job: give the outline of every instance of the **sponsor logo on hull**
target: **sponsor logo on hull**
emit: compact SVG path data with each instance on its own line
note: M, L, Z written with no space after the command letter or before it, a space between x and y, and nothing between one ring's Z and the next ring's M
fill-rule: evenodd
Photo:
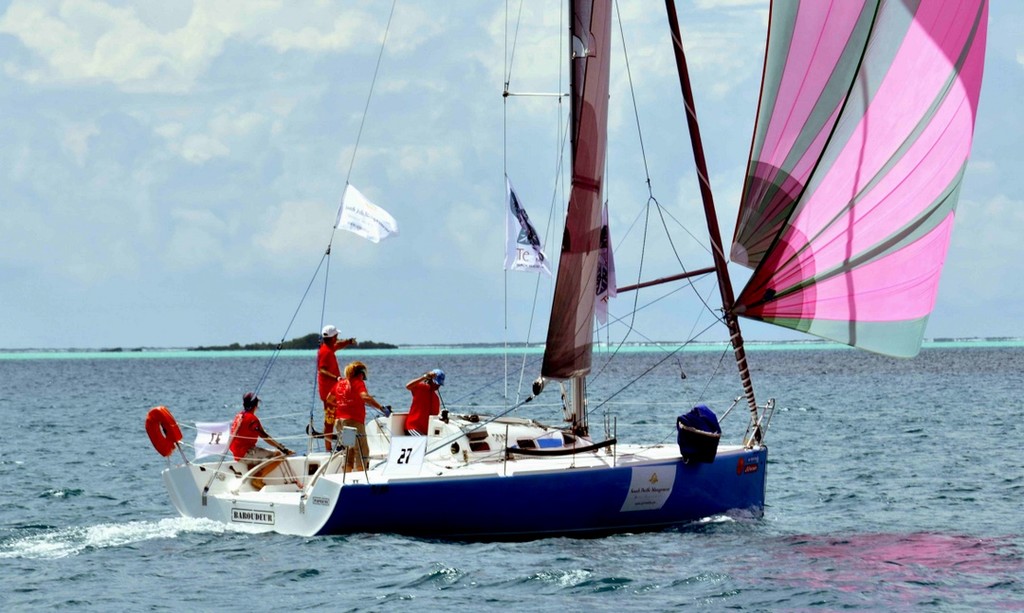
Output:
M755 456L750 457L745 459L741 456L737 462L737 470L736 468L737 475L741 475L759 472L759 457Z
M629 491L621 508L620 512L661 509L671 494L673 488L676 471L674 464L667 466L643 467L636 467L632 469L631 480Z

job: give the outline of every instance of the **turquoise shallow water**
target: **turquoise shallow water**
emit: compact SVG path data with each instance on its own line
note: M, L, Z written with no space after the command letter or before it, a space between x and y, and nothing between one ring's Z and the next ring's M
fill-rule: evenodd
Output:
M184 358L206 359L267 357L273 355L273 351L258 350L248 351L196 351L185 349L158 349L150 348L124 351L78 349L60 350L0 350L0 360L59 359L151 359ZM542 346L507 348L493 345L477 346L453 346L406 346L395 349L359 351L361 356L443 356L462 355L501 356L508 354L540 355L544 351ZM614 346L596 346L597 353L646 353L663 354L669 352L720 352L722 347L718 344L697 343L686 346L669 343L659 345L653 344ZM923 349L985 348L1024 348L1024 339L967 339L957 340L925 341ZM746 343L751 351L816 351L829 350L852 351L849 346L818 341L800 342L754 342ZM284 350L278 353L282 357L308 357L313 351L293 350Z
M312 538L259 535L175 516L158 475L164 461L152 450L143 428L144 413L155 404L170 406L190 439L189 423L231 418L242 394L261 378L270 354L5 354L0 361L0 509L0 609L149 610L329 609L352 610L665 609L824 610L1019 610L1024 608L1024 522L1018 512L1024 489L1018 442L1024 437L1024 404L1018 399L1024 352L1020 344L969 344L965 346L930 345L915 360L895 360L829 347L751 348L750 362L759 393L776 397L780 406L769 433L768 503L763 520L715 518L667 532L583 540L547 539L523 543L449 543L382 535ZM607 367L599 355L590 389L598 425L605 410L614 413L620 438L629 442L671 439L675 415L699 400L722 413L738 392L727 351L706 348L702 351L623 353ZM440 366L449 374L443 397L452 411L494 411L505 407L502 355L438 350L430 353L344 352L370 364L370 390L383 401L400 407L407 399L403 383L428 368ZM312 352L281 354L263 387L263 421L278 438L298 437L308 420L313 394ZM549 391L529 406L528 415L557 421L557 395ZM514 399L520 364L526 362L529 382L539 355L511 357L509 396ZM485 500L464 512L485 513L496 505L541 504L545 501ZM742 425L731 418L722 423L727 437L737 437ZM634 373L650 369L646 378L632 383Z

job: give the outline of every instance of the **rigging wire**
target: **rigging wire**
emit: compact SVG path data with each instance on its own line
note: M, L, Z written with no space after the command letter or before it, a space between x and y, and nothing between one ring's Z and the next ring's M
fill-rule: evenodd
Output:
M331 249L341 215L344 199L344 191L326 249L293 313L284 332L255 387L254 392L258 395L279 355L285 341L320 271L324 269L324 287L320 317L320 327L322 328L325 317L328 285L329 279ZM395 11L397 0L393 0L370 86L358 130L345 180L345 188L349 185L350 180L373 93L376 84ZM312 423L316 397L316 378L314 377L310 416L310 423Z
M647 187L649 196L645 209L646 213L641 243L640 264L637 271L637 283L639 284L642 279L649 225L650 205L652 201L657 202L653 194L652 183L644 145L638 108L628 56L627 46L618 3L616 0L615 4L616 18L619 26L620 36L633 110L645 176L645 183ZM617 345L605 361L604 366L596 373L595 377L603 372L611 360L615 358L635 328L635 319L638 309L639 291L634 294L633 307L630 313L630 321L625 332Z
M653 194L650 174L643 139L638 109L629 61L628 53L622 19L620 14L618 1L616 0L615 4L616 16L619 27L620 35L620 40L623 50L623 55L634 113L634 117L637 129L637 133L646 177L646 184L651 198L653 199Z
M684 342L671 351L661 359L636 376L618 390L608 396L595 406L588 408L588 413L595 411L603 406L637 382L666 361L674 356L681 351L692 342L692 340ZM716 322L707 326L698 336L699 336L710 329L718 323Z
M653 189L649 166L644 145L639 113L629 60L628 51L624 29L618 2L616 0L615 4L616 17L619 28L624 60L638 139L645 176L645 182L649 196L647 201L643 235L641 242L640 264L637 273L637 284L642 280L644 256L646 251L650 212L650 207L652 200L657 206L657 201L653 193ZM635 326L635 318L639 297L639 291L634 296L633 307L629 324L627 329L609 360L615 356L624 344Z
M644 143L639 112L629 59L625 34L618 1L615 1L615 10L619 28L623 54L637 134L649 197L642 214L644 219L640 252L640 263L637 274L638 285L643 277L643 264L646 255L650 222L651 208L655 208L672 252L680 268L685 272L686 268L673 239L665 218L666 214L689 234L699 244L704 245L692 232L667 212L654 195L652 181ZM633 307L630 313L626 331L617 345L594 376L599 377L618 354L628 338L635 333L635 315L644 308L666 298L679 290L675 290L639 308L639 290L634 296ZM686 285L680 288L690 287L706 311L713 314L717 323L723 321L708 301L697 289L693 279L686 279ZM713 327L715 323L711 324L699 333L694 334L698 323L695 319L689 338L683 346L692 342ZM649 369L615 393L612 397L623 391L649 372ZM681 348L680 346L655 364L652 369L675 355ZM624 317L615 317L613 321L605 326L607 330L614 323L621 323ZM639 214L622 238L628 236L633 227L640 218ZM610 397L603 402L588 409L588 413L607 403ZM682 373L682 365L676 357L676 363ZM705 384L704 394L710 383L710 378Z
M649 196L645 221L644 236L642 242L641 261L646 250L647 238L647 224L649 220L649 209L652 203L657 211L667 240L679 266L685 272L686 268L665 222L665 210L654 195L651 177L645 149L639 112L626 43L626 38L619 8L619 4L616 0L615 7L620 33L620 39L623 49L623 55L636 127L638 140L641 153ZM699 244L704 245L684 224L678 224ZM696 290L697 295L708 310L714 311ZM638 272L638 283L641 278Z
M307 448L311 451L313 447L314 437L312 436L314 431L314 415L317 402L319 379L319 349L317 359L317 366L314 370L312 377L309 417L308 427L310 436ZM323 257L326 261L320 312L320 329L322 330L324 325L330 274L330 256L331 248L329 244ZM324 339L321 333L320 344L324 344Z
M645 207L641 255L641 265L638 271L638 282L642 280L644 255L646 251L651 219L652 208L657 209L658 218L668 238L673 253L680 267L685 271L685 267L669 232L666 216L678 223L674 217L661 206L654 194L633 82L619 6L616 1L616 14L619 20L619 26L635 119L649 197ZM505 15L505 55L508 59L504 76L503 135L503 165L505 178L508 179L508 112L507 99L511 95L509 90L517 47L519 29L522 23L523 1L519 3L515 26L512 30L510 43L510 3L506 0ZM516 400L512 407L508 407L508 329L509 319L508 302L509 276L505 272L505 319L506 341L505 376L506 382L504 395L506 410L498 416L505 415L528 402L532 397L520 402L520 393L529 356L523 354ZM629 336L634 333L647 337L635 330L635 317L638 312L678 291L683 290L683 286L642 306L639 303L639 291L634 298L627 331L609 359L595 375L599 376L622 347ZM589 410L594 410L605 405L614 397L629 387L663 362L674 357L677 353L716 325L720 319L715 317L716 321L697 334L692 334L688 341L667 354L664 358L611 396ZM564 190L564 183L556 180L545 236L550 238L560 187ZM561 144L556 167L556 177L561 177L565 146L571 128L566 121L564 131L560 137ZM528 340L533 327L541 279L538 275L528 330ZM687 284L697 293L708 312L715 313L690 279ZM561 97L559 97L559 124L561 127ZM625 318L615 317L612 323L622 323ZM559 87L561 87L561 62L560 65ZM494 382L483 385L480 389L488 387ZM691 334L698 326L695 321Z
M260 390L266 381L272 368L278 357L291 328L297 317L302 305L306 300L320 270L329 259L326 253L321 259L302 296L286 328L272 354L268 362L253 391L258 395Z
M504 36L504 47L503 52L506 64L504 70L502 116L502 153L503 175L508 183L508 99L512 68L518 39L519 26L522 18L523 0L520 0L519 9L516 20L516 25L512 37L511 52L509 48L509 0L505 1ZM509 366L508 357L509 311L508 302L509 298L508 283L509 279L507 269L503 275L503 323L505 348L504 355L503 397L507 404L508 394L508 374Z
M504 89L506 96L507 96L511 79L512 66L514 62L514 56L518 39L519 27L521 25L523 6L523 0L520 0L518 13L516 19L516 26L513 35L511 52L509 52L508 45L508 22L509 24L508 12L509 2L506 0L505 7L505 37L504 41L505 47L505 56L507 59L505 70Z
M570 128L569 122L564 120L562 97L558 97L558 124L561 134L557 136L558 147L555 162L555 176L544 234L546 243L551 241L552 230L556 225L556 212L560 209L559 204L565 201L565 183L563 178L564 166L564 151L569 138ZM539 299L541 278L538 273L535 286L530 321L527 331L527 345L529 345L532 332L537 303ZM526 359L524 354L520 369L520 375L516 399L518 403L525 377ZM561 69L560 67L559 80L559 87L561 87Z
M345 188L350 184L351 174L354 166L370 105L382 62L383 55L387 42L396 6L398 0L393 0L385 30L379 51L373 75L361 118L345 180ZM343 193L342 203L339 204L338 214L333 228L327 250L328 257L341 215L344 197Z
M549 252L548 246L551 242L552 231L556 211L561 200L559 194L564 195L563 165L565 145L568 139L569 131L568 122L563 119L563 95L559 93L555 96L558 102L556 127L556 148L554 185L546 224L543 234L545 241L544 251ZM513 67L524 3L520 1L513 32L511 50L509 50L509 1L505 2L505 54L508 59L505 74L503 97L503 168L505 181L509 181L508 172L508 98L513 95L510 90ZM504 272L504 325L505 335L504 368L505 385L503 394L507 401L509 395L508 386L509 364L509 271ZM535 281L530 314L526 330L525 344L530 347L540 295L542 279L539 272ZM515 392L515 405L519 403L524 385L527 362L525 352L519 367L519 378ZM564 63L558 61L558 92L562 89ZM559 11L559 32L563 32L563 12Z
M693 343L710 330L717 325L722 323L722 317L716 314L711 310L707 310L714 315L715 320L696 333L696 331L699 321L695 320L686 341L682 344L685 346ZM656 298L637 308L637 312L641 311L663 300L666 300L674 294L684 290L687 286L680 286ZM651 343L660 348L668 350L663 344L634 329L631 332L637 334L645 341ZM697 399L703 398L706 393L711 381L716 377L720 369L716 369L706 380L704 389L697 395ZM600 376L606 368L610 366L612 359L608 358L594 375L595 378ZM606 325L609 327L614 324L620 323L626 317L618 317L612 316L612 320ZM643 374L632 381L628 382L625 387L630 386L643 376ZM678 353L678 347L672 350L668 357ZM682 366L677 357L676 361L682 373ZM716 286L711 286L708 291L714 292ZM661 364L664 360L657 362Z

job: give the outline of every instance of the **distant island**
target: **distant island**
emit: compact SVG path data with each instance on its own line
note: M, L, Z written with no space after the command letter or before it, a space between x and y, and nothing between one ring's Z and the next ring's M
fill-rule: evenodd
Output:
M234 343L224 346L203 346L191 348L188 351L223 351L246 350L273 350L277 349L290 350L296 350L319 349L321 335L314 333L308 335L279 343L260 343L244 344ZM355 342L351 347L363 349L398 349L397 345L369 340Z
M271 351L279 348L277 343L263 343L245 344L234 343L225 346L175 347L154 346L93 348L83 347L55 348L0 348L0 356L39 353L58 355L68 353L140 353L177 351ZM371 341L361 341L352 347L363 349L380 349L409 351L455 349L476 350L503 349L535 351L543 350L543 343L503 342L448 343L440 344L406 344L400 345ZM979 343L1005 343L1013 345L1024 345L1024 337L1002 336L983 337L935 337L925 340L925 346L940 347L946 345L969 345ZM816 347L835 348L848 348L844 345L822 339L808 338L799 340L748 340L746 346L750 348L773 347L810 348ZM675 347L686 345L692 348L722 346L722 340L687 343L680 341L665 340L627 343L622 346L629 347ZM280 349L305 350L317 350L321 337L316 333L280 343ZM605 343L598 343L596 347L605 347Z

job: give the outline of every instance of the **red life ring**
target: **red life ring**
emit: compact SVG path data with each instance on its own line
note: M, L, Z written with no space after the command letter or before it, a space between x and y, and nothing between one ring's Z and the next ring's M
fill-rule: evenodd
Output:
M162 456L166 457L172 454L177 443L182 440L182 435L174 418L166 407L159 406L153 408L148 412L145 423L147 433L155 450Z

